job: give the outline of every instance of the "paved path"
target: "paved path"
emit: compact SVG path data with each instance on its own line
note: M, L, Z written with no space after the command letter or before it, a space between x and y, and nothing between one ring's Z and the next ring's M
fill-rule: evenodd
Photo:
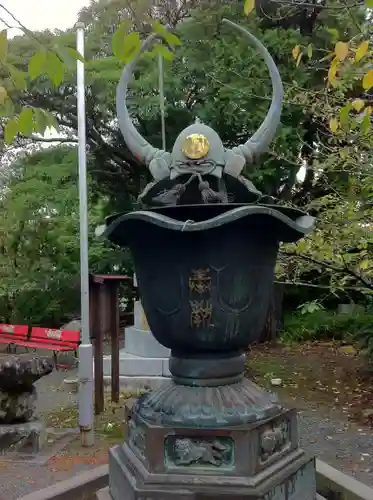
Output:
M299 429L301 445L322 460L348 474L352 475L373 487L373 431L365 428L359 428L335 417L331 418L320 415L317 410L301 410L299 417ZM87 464L76 464L66 471L54 471L52 465L40 466L26 463L14 464L7 462L0 462L0 500L14 500L25 494L42 488L77 474L95 466ZM76 404L76 394L70 394L63 390L63 379L75 375L77 371L69 370L68 372L62 371L54 372L38 382L39 397L38 410L44 412L69 404Z

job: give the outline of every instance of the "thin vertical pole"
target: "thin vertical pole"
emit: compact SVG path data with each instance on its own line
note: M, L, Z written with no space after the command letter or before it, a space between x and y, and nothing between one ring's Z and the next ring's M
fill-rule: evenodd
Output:
M162 149L166 151L166 144L165 121L165 113L164 90L164 77L163 62L163 58L161 54L158 55L159 88L160 110L161 116L161 120L162 142Z
M78 128L79 185L80 217L80 263L81 285L81 343L79 347L79 423L82 446L92 446L94 442L93 411L93 353L90 334L89 313L89 279L88 256L88 215L87 192L86 155L86 128L84 62L77 60L77 104ZM84 23L77 23L77 50L84 58Z
M95 322L96 320L95 331L94 366L94 383L95 391L94 398L95 414L98 415L104 411L104 393L103 358L103 347L105 328L105 319L107 316L107 297L108 285L105 280L101 283L95 283L95 291L97 299L95 306L96 306L96 311Z
M119 342L119 281L113 280L110 284L110 323L111 345L111 400L117 403L119 402L120 384L120 365Z

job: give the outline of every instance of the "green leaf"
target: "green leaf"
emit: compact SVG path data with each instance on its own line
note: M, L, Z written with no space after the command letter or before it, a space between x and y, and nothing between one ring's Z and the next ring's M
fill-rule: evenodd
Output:
M334 41L338 40L339 37L339 33L337 29L333 28L327 28L327 30L330 34L332 36L332 40Z
M22 111L18 119L18 129L20 133L26 136L27 136L31 135L34 129L34 121L33 112L32 108L28 107L27 107L22 110Z
M2 106L0 106L0 116L5 117L9 117L14 116L15 112L13 101L9 97L7 98Z
M249 15L255 8L255 0L245 0L244 5L244 11L245 15Z
M312 44L309 44L307 48L307 54L309 59L311 59L313 54L313 48Z
M76 60L78 60L84 63L86 62L86 61L82 54L75 49L71 47L67 47L66 51L67 49L68 54Z
M153 48L153 52L162 56L165 60L169 60L169 61L173 60L174 56L174 53L169 50L168 48L163 45L159 44L158 44Z
M345 126L348 125L349 121L349 113L352 107L351 103L349 103L342 108L341 107L340 114L340 120L341 124Z
M81 61L82 63L86 63L86 61L82 55L75 49L71 47L67 47L61 46L60 47L56 46L55 51L60 57L68 68L75 68L77 60Z
M26 74L23 72L18 70L18 69L11 65L9 65L8 68L16 90L24 91L27 87Z
M373 0L365 0L365 7L368 8L373 8Z
M48 126L48 118L43 110L39 108L34 108L34 113L35 127L35 131L43 135L45 131Z
M31 58L29 62L28 71L30 79L33 80L37 78L42 74L45 72L46 56L46 52L43 50L36 52Z
M3 105L6 99L8 94L7 93L6 89L4 87L0 86L0 104Z
M154 32L162 37L171 47L175 47L176 45L180 45L180 40L173 34L168 30L158 21L154 21L152 24Z
M45 70L46 73L55 86L60 85L63 80L64 76L64 65L60 58L54 52L48 51L46 55Z
M128 34L131 27L132 23L128 21L123 21L119 26L118 28L112 37L112 50L113 54L120 58L120 55L123 48L123 41Z
M371 121L369 115L365 115L361 123L361 130L364 135L368 134L370 132L371 126Z
M7 30L2 30L0 33L0 60L3 64L5 62L7 57L8 51L8 45L7 34Z
M17 119L14 118L9 120L6 124L4 131L4 139L7 144L10 144L18 133L18 123Z
M139 33L137 32L130 33L129 35L123 36L120 31L116 39L112 41L113 47L113 53L121 60L127 63L131 62L138 54L140 50L141 46L141 41ZM118 34L116 33L114 36Z
M47 127L56 129L57 132L59 128L59 124L55 116L50 112L46 111L44 112L46 117Z

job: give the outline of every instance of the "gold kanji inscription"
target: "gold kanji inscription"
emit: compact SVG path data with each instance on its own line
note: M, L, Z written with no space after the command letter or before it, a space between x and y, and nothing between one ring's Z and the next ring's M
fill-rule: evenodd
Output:
M210 326L212 315L212 306L211 301L207 300L202 300L198 301L190 301L191 312L190 317L190 323L192 328L205 328Z
M211 290L211 278L209 275L210 269L198 269L196 270L192 270L191 274L189 278L189 288L190 292L195 292L201 295Z

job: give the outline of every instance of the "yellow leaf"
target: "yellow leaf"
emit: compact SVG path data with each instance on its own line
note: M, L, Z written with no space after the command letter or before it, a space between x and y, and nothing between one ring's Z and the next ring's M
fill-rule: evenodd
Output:
M303 54L304 53L300 53L298 56L296 63L297 68L298 67L302 58Z
M300 53L300 46L298 45L294 47L292 51L292 55L295 60L297 60Z
M321 61L318 62L323 62L329 60L329 59L333 59L335 56L334 52L332 52L330 53L326 56L319 60Z
M352 106L355 110L359 112L363 109L365 104L364 100L360 99L357 99L352 102Z
M300 241L297 246L297 251L300 252L304 251L307 245L307 241L304 239L300 240Z
M335 134L338 129L339 124L337 119L334 117L330 119L329 126L332 133Z
M255 6L255 0L245 0L244 7L244 11L245 15L248 15L254 10Z
M367 115L371 115L373 110L372 106L367 106L365 109L365 114Z
M349 51L349 44L344 42L340 42L340 41L336 43L335 48L335 54L336 56L339 61L343 61L347 56Z
M355 61L358 62L364 57L369 47L369 42L370 41L366 40L362 42L356 51L355 57Z
M330 66L328 73L328 80L330 84L334 85L336 78L339 63L337 58L334 58Z
M366 259L360 262L360 269L365 270L369 268L372 264L372 261L367 259Z
M342 346L341 349L345 354L354 354L356 353L356 349L352 346L351 345L349 346Z
M371 69L364 75L362 83L364 89L367 90L369 90L372 86L373 88L373 70Z

